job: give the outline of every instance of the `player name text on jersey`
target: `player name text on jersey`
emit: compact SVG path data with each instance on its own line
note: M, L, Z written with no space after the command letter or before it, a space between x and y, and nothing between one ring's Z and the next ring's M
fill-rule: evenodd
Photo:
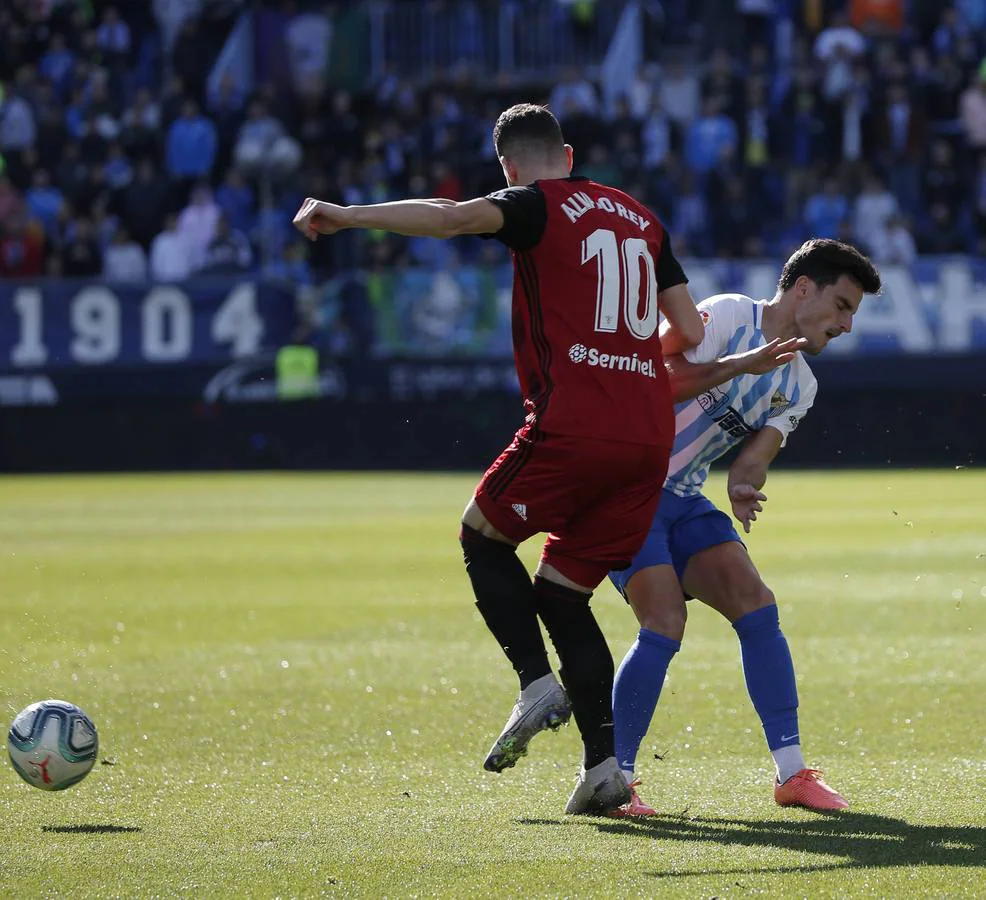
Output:
M583 214L593 209L599 209L608 213L616 214L638 226L643 233L652 223L620 203L615 203L606 196L601 196L595 201L586 193L578 191L561 203L561 208L572 223L576 222Z

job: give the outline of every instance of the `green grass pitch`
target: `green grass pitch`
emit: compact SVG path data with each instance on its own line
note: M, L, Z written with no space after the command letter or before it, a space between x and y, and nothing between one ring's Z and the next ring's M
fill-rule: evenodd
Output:
M769 503L748 544L777 597L799 675L805 753L854 804L850 812L826 817L772 805L770 759L744 688L735 637L723 619L696 603L642 756L643 795L665 813L651 822L566 818L561 814L577 767L579 748L575 726L536 738L528 758L501 776L484 773L480 764L516 696L514 676L474 610L457 543L457 520L475 479L457 475L253 475L0 479L0 708L7 722L30 701L59 696L85 707L101 730L101 761L84 783L56 795L23 784L4 758L0 768L0 897L546 896L839 897L986 896L986 471L939 472L777 473L768 484ZM607 583L592 601L618 659L636 632L631 613Z

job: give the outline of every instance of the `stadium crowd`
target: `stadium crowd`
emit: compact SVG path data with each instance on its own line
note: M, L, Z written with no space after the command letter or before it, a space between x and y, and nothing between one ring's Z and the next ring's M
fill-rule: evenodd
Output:
M234 41L243 0L9 0L0 7L0 277L98 276L111 280L182 280L192 275L253 271L306 284L358 263L372 269L398 262L437 268L463 261L503 261L495 243L464 239L453 243L351 235L309 246L293 239L289 219L307 193L349 204L434 194L458 200L502 185L489 131L501 106L523 98L549 102L576 149L576 172L624 188L647 201L670 226L678 256L781 256L809 235L850 238L882 262L908 262L918 253L986 253L986 0L962 0L954 5L902 0L739 0L717 4L644 1L646 60L618 93L603 91L591 65L523 75L485 71L483 45L498 39L480 24L479 11L512 6L522 18L531 6L555 5L576 38L595 26L597 10L587 0L429 0L421 10L462 19L450 57L472 62L411 72L416 47L403 45L404 64L356 81L337 78L336 59L352 44L353 16L371 20L376 3L286 1L252 4L255 46Z

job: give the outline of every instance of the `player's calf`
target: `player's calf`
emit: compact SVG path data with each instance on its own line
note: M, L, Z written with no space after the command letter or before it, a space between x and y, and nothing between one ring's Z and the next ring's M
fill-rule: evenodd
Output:
M518 674L522 689L551 671L543 638L538 624L531 578L512 545L492 538L463 523L460 538L466 568L476 599L476 605L485 622Z
M590 595L559 585L541 577L535 577L535 593L538 612L554 644L562 666L560 674L571 701L572 709L583 740L585 769L592 769L615 754L613 730L612 695L614 672L613 660L607 643L589 607Z

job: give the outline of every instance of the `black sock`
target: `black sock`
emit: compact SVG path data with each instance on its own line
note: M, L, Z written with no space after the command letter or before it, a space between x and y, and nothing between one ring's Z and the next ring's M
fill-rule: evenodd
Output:
M615 754L613 726L612 699L614 668L611 652L589 606L591 595L558 584L538 576L533 581L538 612L553 642L562 666L559 674L568 693L575 719L583 739L585 768L590 769Z
M464 524L460 536L466 568L476 597L476 606L520 678L521 689L551 671L535 608L534 591L530 576L512 546L485 536Z

